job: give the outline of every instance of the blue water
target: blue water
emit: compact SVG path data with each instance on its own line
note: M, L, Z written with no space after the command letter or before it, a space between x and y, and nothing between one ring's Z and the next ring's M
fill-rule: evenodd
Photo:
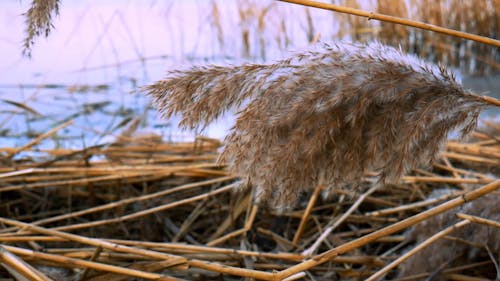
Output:
M74 124L59 132L55 138L45 140L39 147L45 148L60 147L85 147L113 141L120 130L114 128L126 120L144 115L142 127L161 135L168 140L190 140L195 133L181 131L175 126L176 120L161 120L155 110L149 106L149 99L137 91L137 87L159 80L166 70L193 64L212 62L223 63L226 57L220 57L220 47L208 30L207 19L210 14L206 4L199 1L159 4L154 1L78 1L64 0L59 15L54 22L55 28L48 38L38 38L32 52L32 58L21 57L21 49L25 26L23 15L27 8L28 1L1 1L0 9L0 147L13 147L25 144L35 135L42 133L67 120L74 119ZM202 133L215 137L223 137L225 128L215 126ZM40 114L34 114L9 102L23 103ZM227 42L225 48L238 49L234 42ZM85 87L90 88L83 91L74 91ZM111 131L113 135L105 134Z

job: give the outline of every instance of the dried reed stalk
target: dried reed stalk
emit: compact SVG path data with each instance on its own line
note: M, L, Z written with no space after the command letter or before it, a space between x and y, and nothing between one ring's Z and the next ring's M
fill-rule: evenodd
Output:
M382 41L391 45L396 46L401 45L405 49L407 49L409 38L410 32L406 26L394 24L382 21L380 24L380 30L377 34L377 38ZM377 0L377 4L376 8L379 13L384 14L396 16L396 15L404 18L408 18L408 12L404 1L399 1L395 2L390 0Z
M213 165L214 158L202 160L199 156L216 154L217 146L212 142L151 145L138 143L128 147L113 147L112 153L129 151L135 164L112 163L101 156L110 153L110 148L102 146L84 150L89 155L100 155L89 161L81 157L81 150L60 149L42 150L48 158L57 157L57 161L44 168L33 168L48 163L46 158L12 160L13 166L0 166L0 186L5 187L37 183L37 188L12 189L0 193L0 217L29 222L11 227L0 225L0 244L16 258L10 264L24 262L54 280L82 279L82 271L64 268L81 268L89 272L87 280L128 280L134 276L146 278L177 278L206 280L221 277L237 280L229 275L267 280L281 280L287 276L295 276L305 270L314 278L365 279L376 270L385 266L388 259L404 254L399 244L404 237L392 234L419 221L431 220L431 216L488 192L497 197L499 193L491 191L499 187L497 164L499 148L498 130L491 131L484 129L473 143L448 142L447 151L461 153L462 158L452 159L445 165L436 165L437 170L429 171L415 170L415 176L402 178L412 184L401 183L379 188L359 204L359 211L351 213L355 191L335 189L337 193L349 196L345 198L337 197L318 200L310 211L270 212L252 205L250 192L235 194L219 191L234 178L207 166L202 174L199 165ZM473 276L493 279L492 260L481 255L479 262L458 264L442 271L447 276ZM418 209L429 205L426 194L446 182L450 188L458 188L453 197L458 197L430 212L415 215ZM318 239L318 229L327 230L333 217L346 217L318 249L319 253L335 247L336 249L300 263L306 257L299 253ZM478 180L491 183L475 192L473 196L461 193L463 183ZM141 255L142 250L148 250L160 255L167 254L186 259L187 263L171 266L177 259L160 261L152 256ZM377 219L360 212L373 213L381 207L394 207L402 204L407 207L380 214ZM489 226L471 223L471 228L496 226L498 222L475 216L476 221ZM100 251L95 241L109 242L120 247L116 250L108 249ZM92 181L100 176L123 174L119 181ZM302 221L306 223L295 248L291 241ZM81 239L76 240L63 234L60 229L70 230ZM467 156L480 156L493 161L473 162ZM11 273L0 267L0 277L11 277ZM172 172L176 167L186 172L190 171L191 176ZM0 153L15 152L16 148L0 148ZM86 178L92 182L86 185L74 183ZM474 241L478 232L473 232L470 236L462 238ZM380 251L381 246L391 249L383 255ZM451 198L440 197L430 205ZM120 249L122 245L129 246L129 253ZM28 147L25 152L39 151L34 147ZM339 255L357 249L354 255ZM132 175L143 173L142 181ZM432 234L441 230L441 226L428 232ZM151 242L176 240L181 243ZM220 246L216 247L206 245L215 241ZM394 277L398 272L389 272L388 278ZM287 221L286 228L276 223ZM27 271L18 267L14 273ZM416 280L411 275L404 280ZM404 223L395 222L409 217ZM417 201L425 204L410 205ZM38 230L45 230L43 236Z
M338 22L339 27L336 36L339 38L346 38L352 38L353 41L358 41L363 42L367 41L369 37L371 32L364 32L367 30L373 31L371 24L367 21L360 17L354 15L344 14L337 14L332 16L337 19L335 22ZM354 0L342 0L336 2L343 6L351 7L357 9L361 8L361 4L360 1Z
M424 0L426 1L411 1L407 3L408 9L415 7L415 17L434 25L447 27L453 29L473 34L485 36L492 38L497 38L495 31L498 29L496 21L497 15L492 7L494 4L489 0L478 0L473 2L449 1L450 2ZM420 30L415 30L414 34L415 38L410 47L412 50L435 60L440 61L448 65L455 65L460 66L462 70L479 74L483 74L495 69L495 62L499 54L497 48L483 44L461 44L460 40L454 37L434 34ZM493 59L493 63L486 61L483 63L477 63L484 55L489 56ZM391 40L391 34L385 36L385 40Z
M281 271L277 274L275 280L280 280L280 278L285 278L299 272L304 271L319 265L343 253L349 252L377 239L399 231L420 222L428 220L439 214L457 207L467 202L470 202L479 198L500 188L500 180L496 180L496 181L469 192L461 196L418 214L397 222L391 225L370 233L359 238L350 241L316 256L301 263Z
M47 36L53 27L51 21L54 14L58 15L59 9L60 0L33 0L31 6L25 15L26 15L27 25L26 36L24 40L24 44L23 54L29 56L31 55L31 49L34 43L34 38L42 35Z
M450 131L459 128L465 137L474 128L481 108L488 104L485 100L464 90L454 76L442 67L431 65L398 50L378 43L362 44L340 43L267 65L249 64L238 66L208 66L170 72L166 78L144 88L151 96L164 117L182 113L181 127L192 129L204 127L231 108L239 110L236 123L225 141L225 146L219 161L228 164L229 170L257 189L257 198L264 200L272 199L276 206L283 207L294 202L301 191L313 188L323 179L325 184L331 186L357 186L368 171L376 171L380 182L389 183L398 181L405 172L419 165L430 163L436 156Z

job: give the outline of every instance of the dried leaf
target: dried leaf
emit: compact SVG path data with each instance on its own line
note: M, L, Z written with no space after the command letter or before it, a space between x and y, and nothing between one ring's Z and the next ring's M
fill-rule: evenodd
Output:
M4 99L2 99L2 101L9 104L22 109L34 115L42 117L43 115L34 109L26 105L26 104L13 101Z

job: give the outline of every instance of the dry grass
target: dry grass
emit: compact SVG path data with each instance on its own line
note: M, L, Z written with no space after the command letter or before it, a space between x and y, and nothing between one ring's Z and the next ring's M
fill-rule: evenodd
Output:
M474 259L452 260L436 255L434 266L418 269L425 272L410 277L404 266L386 276L407 275L398 280L416 280L440 274L455 280L493 279L498 276L498 265L491 253L498 253L498 213L496 206L498 201L500 150L497 124L490 124L491 130L473 133L476 139L470 143L447 142L443 153L438 154L449 131L458 127L465 136L474 129L479 110L486 104L484 100L465 91L445 69L431 65L379 44L359 45L340 44L268 65L212 66L171 72L167 78L147 88L166 116L181 112L185 128L202 128L230 108L240 109L237 122L226 142L220 161L228 164L228 171L215 162L220 142L200 137L195 143L164 143L156 136L134 137L135 122L111 145L80 150L58 149L39 151L32 148L61 128L73 125L69 121L17 148L0 148L0 264L8 271L0 271L0 277L14 276L34 280L68 279L83 280L172 280L243 279L281 280L291 275L295 278L358 280L366 278L402 254L408 238L396 233L421 221L432 227L414 229L411 236L419 242L453 231L453 213L438 214L474 199L459 211L481 217L462 216L456 227L463 227L452 242L461 251L466 243L475 247ZM275 201L278 207L290 207L280 212L253 203L251 190L233 193L238 178L257 188L258 198ZM452 195L428 197L432 190L445 185L453 189ZM45 153L45 158L21 158L19 154L30 150ZM334 195L323 199L319 195L326 185ZM259 19L259 30L264 31L266 10ZM426 256L426 249L418 248L416 259ZM432 163L434 169L422 170L417 166ZM310 19L308 31L312 36L314 24ZM214 1L212 14L218 15ZM448 248L447 241L437 240Z
M352 241L366 238L376 230L394 225L405 218L421 214L423 210L454 198L465 198L464 193L485 184L499 188L498 173L500 149L496 124L490 124L492 129L473 133L477 139L470 143L447 142L445 151L430 171L416 170L396 184L382 186L370 194L360 195L350 190L334 188L332 197L312 196L313 191L307 191L296 209L283 212L276 212L263 206L253 206L250 192L232 193L236 178L216 165L218 141L200 138L196 143L166 143L128 135L128 131L118 138L118 144L107 147L96 147L83 150L56 149L40 151L33 147L24 148L46 154L35 159L15 158L0 168L0 263L14 275L39 276L39 280L57 279L95 280L133 280L137 278L156 280L204 280L216 278L227 280L241 280L244 276L267 280L274 278L273 270L280 271L290 268L308 257L301 254L319 240L317 251L321 252L348 244ZM336 278L344 280L364 279L403 253L402 243L408 244L403 236L394 234L384 236L376 241L365 242L352 251L310 268L304 278ZM463 278L495 278L494 264L484 248L476 248L476 259L457 261L441 268L444 274ZM498 221L495 201L499 195L493 192L483 199L473 201L458 211ZM448 226L441 219L453 215L449 213L442 217L427 218L427 223L435 226L419 231L418 242ZM468 230L459 238L475 243L489 241L478 236L488 232L476 231L470 236ZM444 185L452 189L454 193L436 197L427 197L433 190ZM19 149L3 147L0 152L4 156L19 153ZM324 236L332 221L338 222L334 233ZM494 243L489 245L491 253L499 252ZM478 230L483 226L472 223L471 229ZM0 270L0 277L9 277L9 273ZM355 201L360 203L350 212ZM393 278L398 269L387 276ZM437 267L423 269L433 272ZM417 280L407 276L405 280Z
M164 80L144 88L154 99L156 105L166 118L178 113L182 115L181 127L192 129L206 126L232 107L237 110L237 121L226 140L219 163L227 163L230 171L241 177L244 183L256 188L257 199L268 200L280 207L292 206L302 191L311 189L318 185L345 187L357 187L363 180L363 175L370 171L376 172L378 182L395 183L407 171L420 165L427 165L433 161L450 131L461 127L463 137L474 128L480 109L487 104L465 91L450 73L443 68L428 64L412 56L406 55L393 48L374 43L368 45L341 43L321 50L296 55L292 58L268 65L251 64L225 67L215 66L198 67L185 71L171 71Z

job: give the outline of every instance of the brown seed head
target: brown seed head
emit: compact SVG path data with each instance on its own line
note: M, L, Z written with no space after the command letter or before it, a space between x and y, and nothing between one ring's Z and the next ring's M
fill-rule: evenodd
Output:
M196 67L186 71L171 71L167 77L145 88L166 118L178 113L182 114L181 127L190 129L206 126L232 107L238 110L236 123L225 140L225 146L220 158L221 163L227 163L230 171L257 188L258 199L270 199L281 207L294 202L300 191L315 187L321 180L325 185L358 185L367 171L376 171L381 182L396 182L402 175L415 166L428 163L435 158L450 131L459 127L464 136L474 128L483 102L475 96L466 92L453 76L442 67L431 65L413 56L404 54L400 50L376 43L366 44L339 43L319 50L299 54L273 64L247 64L239 66L216 66Z
M26 38L24 39L23 54L29 56L31 55L31 47L33 46L35 37L43 36L47 37L49 33L53 26L51 22L53 14L58 14L59 8L59 4L60 0L33 0L29 9L25 14L27 23Z

